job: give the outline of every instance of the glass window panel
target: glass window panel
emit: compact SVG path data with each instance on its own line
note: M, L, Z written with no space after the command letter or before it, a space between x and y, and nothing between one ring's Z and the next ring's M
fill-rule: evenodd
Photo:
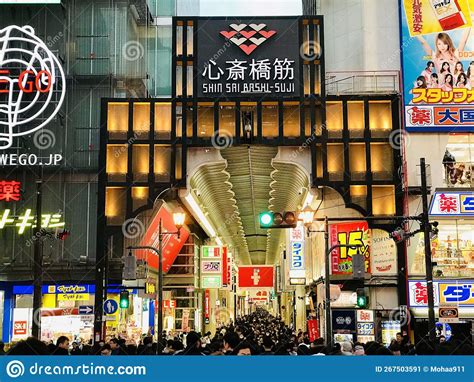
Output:
M283 108L283 119L284 137L300 137L300 111L299 104L288 103L284 103Z
M162 145L155 145L154 169L155 177L155 182L166 182L170 181L171 157L171 147Z
M176 96L181 97L183 94L183 83L182 78L183 68L181 65L177 65L176 68Z
M222 102L219 106L219 135L231 137L235 137L235 104L231 103L222 104Z
M343 180L344 168L344 149L343 144L327 144L328 167L329 179L332 180Z
M149 169L149 149L148 145L133 145L132 149L133 159L132 167L133 169L133 179L136 181L147 181L148 177Z
M107 147L106 172L107 172L109 181L125 181L126 177L127 170L128 152L128 145L124 144L122 145L118 145L109 144Z
M361 207L366 208L367 204L366 200L367 196L367 186L357 185L353 185L355 186L350 186L350 188L351 202L361 206Z
M105 213L107 220L107 225L122 225L125 219L126 203L126 187L106 187Z
M193 66L188 64L187 69L187 96L190 97L193 95Z
M135 210L147 204L147 202L149 191L148 187L132 187L132 192L133 210Z
M240 104L241 118L241 127L240 136L247 139L257 136L257 111L256 104L249 102L243 102Z
M262 136L265 138L271 138L278 137L279 133L278 118L278 105L277 104L273 105L262 105Z
M395 191L394 186L372 186L372 211L374 215L395 215Z
M126 139L128 130L128 113L129 103L108 103L108 117L107 126L110 138L113 139Z
M369 124L371 132L372 137L388 137L392 129L392 122L391 105L390 101L369 101Z
M194 118L193 113L193 108L192 106L188 106L186 109L186 133L188 138L193 137L193 122Z
M351 137L364 137L364 101L350 101L347 103L348 113L348 126L350 133Z
M366 155L365 144L361 143L362 144L355 144L351 143L349 146L349 152L350 156L349 159L349 163L351 175L351 180L364 180L366 175Z
M133 129L135 136L139 139L147 139L150 128L150 103L134 103L133 108Z
M322 147L319 143L317 146L316 144L316 168L315 170L317 179L318 178L322 178L323 176L323 154Z
M198 134L199 138L210 137L214 135L214 106L206 106L200 105L202 106L198 106Z
M187 54L190 56L192 56L194 52L193 51L193 25L188 25L187 28Z
M372 143L370 147L371 147L371 168L373 175L374 180L389 180L393 178L393 150L390 144Z
M175 172L175 177L177 180L182 179L182 156L183 154L182 147L181 145L177 145L176 148L176 153Z
M172 117L172 103L155 103L155 139L171 139L171 133L172 125L171 121Z
M309 64L305 64L303 67L303 75L304 93L305 95L309 95L310 93L310 68Z
M321 92L321 76L320 65L314 65L314 76L315 74L314 83L314 88L315 94L318 94L318 96Z
M343 123L343 117L342 102L326 102L326 124L329 136L330 137L342 137Z
M181 25L177 25L176 28L176 52L177 56L182 56L183 52L183 26Z

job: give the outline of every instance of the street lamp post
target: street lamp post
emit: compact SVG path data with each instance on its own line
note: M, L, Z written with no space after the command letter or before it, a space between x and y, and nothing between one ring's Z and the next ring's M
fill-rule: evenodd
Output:
M180 229L184 224L185 216L185 212L175 212L173 216L174 223L177 228L177 232L163 232L162 225L162 218L159 222L159 248L157 249L151 246L130 246L126 248L129 250L150 250L156 253L159 261L158 268L158 281L157 279L158 287L158 319L157 354L161 355L163 350L162 348L163 334L162 336L163 328L163 255L162 257L163 249L163 235L176 235L180 238Z

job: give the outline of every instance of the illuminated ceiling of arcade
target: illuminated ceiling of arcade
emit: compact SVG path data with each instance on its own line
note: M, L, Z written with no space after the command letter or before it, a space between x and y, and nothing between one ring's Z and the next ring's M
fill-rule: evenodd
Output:
M275 211L283 211L296 210L302 207L309 184L309 176L302 167L288 160L279 159L278 148L259 146L239 146L221 150L215 160L205 162L192 174L189 184L194 197L219 236L225 244L233 247L233 252L237 254L237 260L241 265L258 264L275 264L285 242L285 230L275 229L271 230L261 229L259 223L259 213L270 210Z

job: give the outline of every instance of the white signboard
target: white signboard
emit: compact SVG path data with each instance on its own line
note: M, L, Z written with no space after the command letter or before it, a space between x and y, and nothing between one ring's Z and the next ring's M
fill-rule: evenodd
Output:
M389 233L381 229L372 229L371 236L371 273L375 276L381 276L396 275L398 274L397 263L397 248L393 239L389 237Z
M295 278L305 278L305 265L304 242L304 227L297 227L290 230L290 273L289 275L290 279Z

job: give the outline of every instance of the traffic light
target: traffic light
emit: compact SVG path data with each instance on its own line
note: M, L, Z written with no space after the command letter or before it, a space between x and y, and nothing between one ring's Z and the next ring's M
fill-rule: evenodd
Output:
M131 252L130 252L128 256L124 256L124 262L123 273L122 275L124 280L136 280L137 278L137 260L135 256L133 256Z
M356 305L359 308L366 308L368 304L368 296L366 295L365 288L358 288L356 291L357 296Z
M297 220L295 212L290 211L280 212L275 212L267 211L259 215L260 228L268 229L271 228L294 228L297 224Z
M129 307L130 302L129 301L129 291L127 290L122 290L120 293L120 308L124 309L128 309Z

